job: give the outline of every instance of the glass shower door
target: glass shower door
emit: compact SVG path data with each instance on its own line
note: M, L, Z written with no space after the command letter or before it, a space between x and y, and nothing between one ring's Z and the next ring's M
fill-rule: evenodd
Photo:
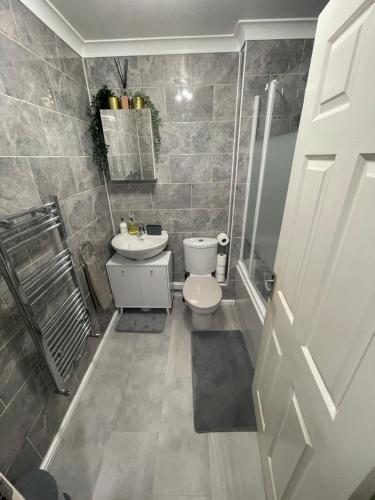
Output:
M297 127L295 122L299 117L276 115L277 110L282 107L284 98L283 90L275 79L270 84L268 90L268 102L257 189L257 194L252 227L252 238L250 248L250 259L249 268L251 281L265 302L272 292L274 277L273 271L286 198L297 134Z

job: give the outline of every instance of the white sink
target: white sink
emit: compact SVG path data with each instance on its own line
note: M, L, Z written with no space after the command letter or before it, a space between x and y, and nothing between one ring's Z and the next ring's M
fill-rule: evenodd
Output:
M115 251L128 258L138 260L144 260L155 256L164 250L168 242L168 232L163 230L161 235L150 235L144 234L140 236L136 235L122 234L118 234L112 239L111 244Z

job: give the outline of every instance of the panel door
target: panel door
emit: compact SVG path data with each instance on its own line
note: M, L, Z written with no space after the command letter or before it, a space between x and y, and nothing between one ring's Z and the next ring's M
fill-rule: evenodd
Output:
M284 216L275 265L277 280L273 298L268 307L253 389L259 427L259 439L268 500L347 500L360 482L375 465L375 400L374 396L375 364L375 107L375 15L374 0L332 0L320 15Z
M108 268L108 273L116 307L142 307L142 300L141 291L138 272L138 268L134 267L121 267L117 266Z
M148 267L139 267L139 275L141 286L142 301L143 307L166 308L170 307L170 295L167 271L167 267Z

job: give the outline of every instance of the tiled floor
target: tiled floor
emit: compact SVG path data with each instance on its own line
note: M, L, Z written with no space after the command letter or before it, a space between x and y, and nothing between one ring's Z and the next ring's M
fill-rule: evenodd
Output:
M71 494L73 500L265 500L256 433L224 433L196 434L193 427L190 336L190 313L178 299L162 335L151 335L110 332L99 360L78 404L50 469L63 489ZM213 328L234 329L239 327L234 306L225 305L216 313Z

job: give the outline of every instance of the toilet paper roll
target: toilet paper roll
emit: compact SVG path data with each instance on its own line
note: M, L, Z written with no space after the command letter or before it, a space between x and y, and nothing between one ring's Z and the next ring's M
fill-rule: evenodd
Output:
M226 265L227 255L225 254L217 254L217 265L224 266Z
M219 244L219 245L223 246L227 246L229 243L229 238L227 234L225 233L219 233L217 236L217 240Z
M217 265L216 268L216 273L222 274L226 274L225 273L226 266Z
M225 281L225 276L224 274L220 274L216 273L216 280L220 283Z

